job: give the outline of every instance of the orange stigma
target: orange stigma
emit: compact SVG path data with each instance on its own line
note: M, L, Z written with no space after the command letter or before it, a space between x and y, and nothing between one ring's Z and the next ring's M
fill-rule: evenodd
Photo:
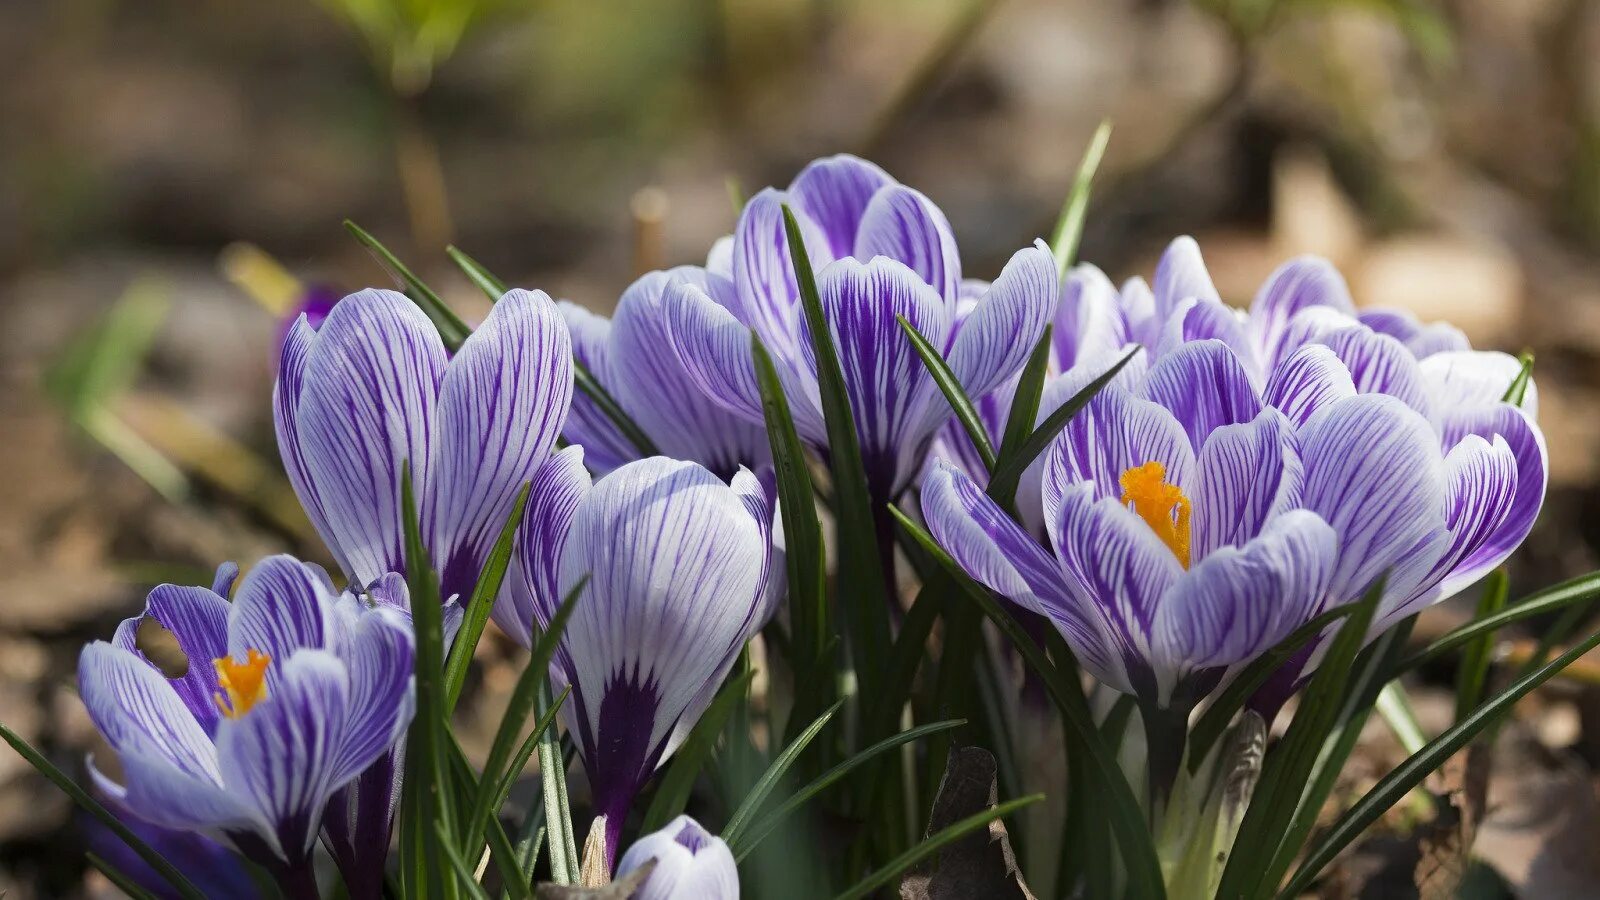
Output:
M1125 470L1119 479L1123 491L1121 502L1132 505L1133 511L1145 521L1163 543L1170 548L1183 567L1187 569L1190 563L1190 502L1181 489L1165 480L1165 470L1161 463L1153 461Z
M266 671L271 660L270 656L252 648L247 650L245 662L235 662L232 657L217 658L214 663L219 685L222 690L214 694L215 703L226 718L237 719L266 697Z

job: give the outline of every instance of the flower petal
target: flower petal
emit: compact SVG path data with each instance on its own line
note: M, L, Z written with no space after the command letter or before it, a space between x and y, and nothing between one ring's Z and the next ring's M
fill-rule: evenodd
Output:
M587 464L602 474L638 456L639 451L585 392L575 391L562 435L568 443L584 446ZM607 391L614 393L617 378L610 346L612 321L574 303L560 299L557 303L570 335L574 356Z
M346 722L350 714L350 683L345 667L330 651L304 650L286 661L277 689L239 718L225 720L218 728L217 751L225 784L262 810L275 829L284 852L294 859L310 853L329 795L342 784L336 780L338 756L344 742Z
M204 588L165 584L155 587L148 596L143 616L125 620L117 630L112 644L150 662L138 646L137 633L141 619L152 618L173 635L188 663L186 671L179 677L168 679L169 684L207 733L213 733L220 714L213 696L218 686L211 661L228 653L227 626L230 605L222 596Z
M1266 404L1281 411L1296 428L1301 427L1325 406L1356 395L1356 389L1347 367L1331 349L1320 344L1308 344L1294 351L1272 373L1268 381L1264 397Z
M852 255L865 211L870 201L879 189L895 181L875 164L848 154L839 154L813 161L796 177L788 190L795 206L815 222L827 240L834 259Z
M193 831L238 833L244 832L260 835L272 852L279 853L277 834L264 814L234 790L212 778L188 773L173 766L159 755L140 749L118 753L127 786L119 801L144 820L163 827Z
M655 866L643 883L632 896L632 900L738 900L740 895L738 874L734 858L726 844L718 837L706 831L688 815L680 815L658 831L640 838L623 854L616 873L618 880L654 859Z
M1218 427L1251 421L1263 408L1245 367L1228 345L1218 340L1201 340L1184 344L1159 359L1151 368L1143 386L1143 396L1167 409L1183 428L1196 454Z
M672 307L685 303L705 302L684 297L690 285L712 296L711 280L720 280L699 269L684 267L667 272L649 273L637 281L622 295L613 322L612 338L617 358L628 362L617 371L617 397L664 455L697 461L727 478L742 465L758 465L770 456L764 427L745 416L732 413L706 395L673 346Z
M567 417L573 390L571 337L552 300L542 291L513 290L506 293L451 360L440 388L434 467L422 518L432 526L425 535L439 571L443 597L468 597L493 544L515 504L517 492L548 457Z
M1220 341L1229 347L1249 377L1252 384L1259 384L1261 380L1262 366L1254 345L1247 332L1244 314L1219 300L1200 299L1182 301L1163 327L1156 352L1158 357L1173 353L1187 343L1205 340Z
M559 564L579 501L590 491L591 479L583 464L585 448L573 446L558 452L534 475L510 570L492 613L497 624L511 637L524 646L531 646L532 625L536 618L543 628L566 598L559 586Z
M929 404L944 401L896 318L903 317L935 346L946 346L952 322L948 306L906 266L889 259L876 259L865 265L850 258L834 263L820 273L818 287L825 316L835 343L871 489L884 500L897 494L917 472L937 423L927 424ZM804 327L805 362L814 373L816 364L808 327Z
M1241 547L1255 537L1271 518L1297 504L1303 485L1303 471L1291 424L1278 411L1268 408L1250 422L1219 427L1206 442L1198 455L1197 489L1193 496L1192 556L1200 560L1222 547Z
M863 214L853 255L857 260L868 261L879 255L902 263L950 304L954 304L960 293L961 267L954 236L942 211L922 193L903 185L893 184L881 188L872 198Z
M1261 287L1250 307L1250 325L1264 363L1275 365L1294 350L1294 346L1283 346L1285 334L1292 319L1304 309L1316 307L1325 307L1348 316L1356 314L1344 279L1329 261L1320 257L1306 255L1292 259L1279 266Z
M757 332L775 357L791 358L797 353L798 289L787 241L782 208L789 199L784 193L768 188L759 193L747 203L736 225L733 268L737 302L729 309L739 321ZM828 238L802 210L792 210L803 239L813 272L820 272L834 257L828 249Z
M1188 299L1221 299L1209 275L1197 243L1191 236L1180 236L1169 244L1158 263L1152 287L1157 321L1163 322L1175 312L1181 301Z
M1515 489L1504 515L1493 529L1475 528L1479 536L1440 585L1439 598L1449 597L1504 561L1529 534L1541 508L1548 484L1549 464L1544 436L1527 413L1504 403L1475 409L1464 408L1447 415L1444 422L1445 445L1452 448L1447 459L1456 457L1471 436L1486 440L1493 446L1496 465L1490 467L1485 459L1472 466L1463 465L1459 487L1453 484L1452 510L1473 508L1484 509L1490 505L1480 500L1470 508L1463 504L1470 491L1481 494L1505 488L1504 452L1509 452L1515 464ZM1488 450L1481 445L1476 445L1479 456ZM1453 532L1462 529L1452 525Z
M93 724L119 754L137 753L197 780L215 782L220 778L216 754L209 736L165 678L155 669L136 655L99 640L85 646L79 659L79 690Z
M1371 309L1361 311L1358 316L1360 322L1375 331L1393 336L1404 343L1418 359L1424 359L1437 353L1467 351L1471 349L1469 340L1461 330L1447 323L1441 322L1422 325L1410 311L1400 309Z
M342 739L330 778L336 785L351 781L380 757L396 747L412 718L414 710L414 638L410 617L391 608L363 608L357 617L342 655L348 665L350 718L343 726Z
M394 291L367 290L342 299L320 328L306 364L294 426L318 501L327 517L324 539L335 551L350 578L364 586L389 571L403 571L403 533L400 508L400 468L408 460L419 498L431 474L435 428L434 409L446 362L444 347L433 325L411 301Z
M1361 326L1353 326L1321 336L1319 341L1333 350L1345 364L1358 393L1384 393L1399 398L1412 408L1427 415L1431 406L1424 388L1417 360L1399 341L1387 335L1382 335Z
M1436 415L1447 416L1452 410L1499 405L1520 372L1521 362L1516 358L1502 351L1468 351L1436 353L1418 364L1424 387ZM1531 418L1537 418L1538 394L1535 382L1530 377L1521 407Z
M1132 396L1120 387L1107 385L1066 426L1047 452L1043 493L1047 521L1057 517L1051 508L1069 485L1087 481L1095 484L1095 498L1119 498L1123 492L1119 481L1125 470L1156 461L1164 467L1166 480L1187 491L1193 486L1194 452L1182 425L1160 404Z
M306 448L300 434L299 406L305 383L305 373L318 334L302 313L289 328L282 343L278 370L273 389L273 406L275 431L281 458L290 483L318 534L322 536L342 570L349 572L351 568L340 547L331 537L334 533L312 474L312 461L307 457Z
M1443 464L1436 436L1421 416L1398 400L1385 395L1365 394L1325 407L1301 430L1301 452L1306 476L1302 504L1333 526L1340 539L1340 562L1330 586L1330 603L1339 604L1356 600L1376 578L1396 565L1406 551L1444 527L1445 483Z
M331 649L334 643L335 626L331 610L337 599L315 568L287 555L274 555L263 560L245 574L240 584L229 625L229 652L235 659L244 660L249 650L256 650L272 658L267 670L269 696L280 683L285 663L297 652L304 649Z
M1080 264L1069 272L1061 292L1061 301L1054 320L1053 343L1059 365L1064 371L1084 362L1112 356L1117 353L1132 340L1117 289L1099 269L1090 264Z
M1034 246L1017 251L971 314L965 318L958 329L948 357L950 367L970 396L981 397L1001 386L1021 369L1055 311L1058 288L1058 277L1053 257L1041 241Z

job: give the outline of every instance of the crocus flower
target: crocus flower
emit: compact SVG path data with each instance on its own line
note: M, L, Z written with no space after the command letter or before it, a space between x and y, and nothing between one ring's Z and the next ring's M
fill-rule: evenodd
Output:
M413 708L413 639L408 617L394 608L335 593L325 571L283 555L262 560L243 580L231 605L217 590L161 585L150 593L143 616L123 621L111 642L89 643L79 661L80 690L92 721L119 756L126 783L119 785L90 766L98 787L122 807L159 827L200 833L225 842L275 874L290 897L317 895L309 857L330 798L394 745L409 722ZM147 617L171 632L188 662L181 672L164 671L141 652L136 634Z
M943 213L925 195L897 183L874 165L847 155L813 161L784 192L767 188L745 205L732 243L733 300L723 305L698 288L686 287L669 307L677 351L711 397L754 423L763 417L751 360L750 331L754 330L771 353L801 437L824 454L828 446L809 327L801 309L781 211L787 203L798 222L816 278L824 315L836 345L871 490L882 503L900 494L920 471L936 430L951 416L947 405L896 320L903 316L946 356L952 369L971 396L987 395L1019 370L1052 313L1057 299L1057 274L1050 252L1041 244L1018 251L957 327L962 281L957 246Z
M643 884L631 895L633 900L738 900L740 890L735 861L726 843L720 838L708 832L689 816L680 815L658 831L638 839L621 858L616 875L618 880L653 860L655 864Z
M432 553L444 597L467 597L522 485L547 458L566 418L572 390L571 340L553 301L542 292L510 290L451 358L431 322L409 299L393 291L369 289L341 299L318 330L301 318L286 340L274 394L275 422L280 450L292 484L311 520L352 583L367 587L387 573L404 571L400 478L403 463L409 462L420 511L423 540Z
M664 455L698 462L727 479L741 466L758 467L769 460L769 447L763 426L730 412L705 394L673 350L669 303L683 302L683 285L692 286L725 308L733 302L733 284L728 275L699 267L687 266L645 274L623 293L610 320L565 300L558 304L572 334L575 355ZM586 395L576 395L564 434L569 443L583 445L589 469L603 473L644 455Z
M623 821L640 787L686 738L745 644L772 615L783 583L781 554L774 549L773 496L752 473L740 469L728 483L698 464L657 457L625 464L592 485L579 447L560 451L536 476L524 523L511 590L496 608L497 620L510 635L528 645L534 625L545 628L565 597L588 578L551 663L552 681L573 691L561 713L583 756L597 814L604 817L607 864L615 857Z

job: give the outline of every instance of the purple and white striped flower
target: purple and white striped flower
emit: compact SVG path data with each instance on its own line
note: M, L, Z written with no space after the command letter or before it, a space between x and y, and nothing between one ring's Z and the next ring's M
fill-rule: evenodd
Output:
M823 453L828 443L819 395L817 365L785 237L782 208L787 203L798 222L816 278L824 315L836 344L872 492L882 502L899 495L920 471L935 432L951 416L948 407L896 320L903 316L943 353L970 396L986 395L1017 373L1053 312L1058 295L1055 262L1042 244L1018 251L965 318L957 321L963 279L955 241L943 213L924 195L898 183L871 163L844 155L813 161L784 192L768 188L752 199L741 213L732 245L733 298L724 304L693 287L670 310L675 346L706 392L729 410L759 424L762 410L750 354L750 330L758 335L772 355L802 438Z
M641 886L631 895L633 900L739 900L740 888L734 856L722 839L708 832L689 816L680 815L658 831L638 839L621 858L616 875L618 880L652 861L656 864Z
M570 337L552 300L542 292L510 290L451 358L431 322L409 299L393 291L369 289L341 299L319 329L299 320L286 339L273 399L279 446L289 477L311 520L353 584L367 587L387 573L404 571L400 478L402 464L408 461L420 510L423 539L432 554L444 598L468 595L521 487L547 459L567 416L573 385Z
M561 712L584 758L598 815L605 818L606 851L614 858L623 821L639 789L687 736L747 642L772 616L783 586L781 549L774 548L774 498L770 488L742 468L728 483L698 464L659 457L628 463L591 485L579 447L560 451L534 480L509 594L496 607L497 622L526 646L536 625L543 629L568 594L588 578L551 664L552 681L573 691Z
M768 462L771 454L763 425L734 414L706 395L675 352L670 324L672 304L683 303L685 291L691 286L724 308L733 304L733 281L725 274L699 267L687 266L645 274L623 293L610 320L568 301L557 303L572 334L575 355L665 456L697 462L728 479L742 466L756 468ZM588 468L602 474L643 455L590 399L582 394L575 396L564 434L569 443L583 445Z
M83 650L79 668L80 690L91 719L119 756L125 780L120 786L91 766L96 785L122 807L160 827L196 832L225 842L275 873L291 897L316 895L310 856L323 816L336 792L391 749L409 724L413 708L413 637L408 616L395 607L337 594L323 569L285 556L265 559L242 580L232 604L223 595L232 576L225 566L214 589L161 585L150 593L143 616L123 621L111 642L93 642ZM186 670L172 678L139 650L137 633L144 618L153 619L173 635L187 660Z

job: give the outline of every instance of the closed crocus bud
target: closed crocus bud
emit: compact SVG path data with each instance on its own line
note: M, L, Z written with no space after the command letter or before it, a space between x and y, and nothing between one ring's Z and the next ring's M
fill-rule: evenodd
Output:
M724 840L708 832L689 816L680 815L661 830L642 837L629 848L619 864L616 878L620 880L654 860L655 865L644 882L632 896L632 900L734 900L740 896L739 881L734 858Z

